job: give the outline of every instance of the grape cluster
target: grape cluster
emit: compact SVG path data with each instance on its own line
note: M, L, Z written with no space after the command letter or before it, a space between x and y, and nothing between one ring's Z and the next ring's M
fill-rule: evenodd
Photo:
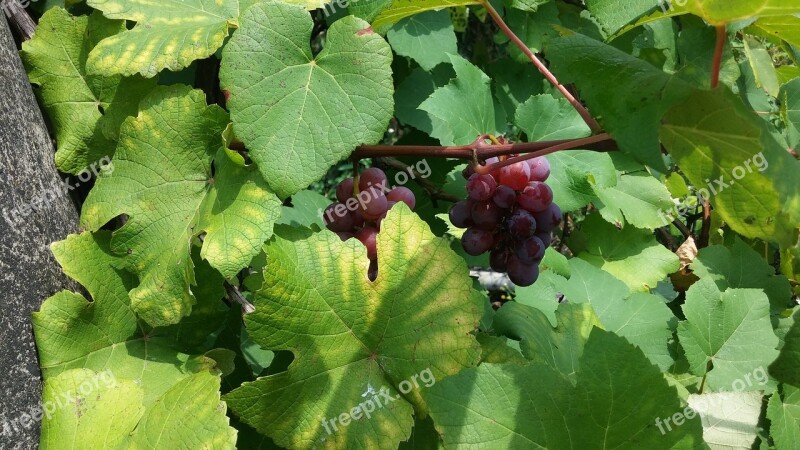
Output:
M518 286L528 286L534 283L539 275L539 264L551 242L551 231L560 224L562 216L561 210L553 201L553 192L545 182L550 174L550 163L542 156L510 165L486 175L477 174L469 167L463 172L467 182L468 199L454 204L449 213L450 222L457 227L467 229L460 240L466 253L477 256L490 251L490 264L493 270L507 273L511 281ZM485 164L498 163L498 158L489 158Z
M339 183L336 189L337 202L328 206L323 214L323 218L328 229L334 232L343 240L354 238L361 242L367 249L367 254L370 261L369 278L374 280L377 274L377 235L380 229L381 221L385 218L388 211L394 204L401 201L407 204L410 209L414 209L416 201L413 192L408 188L399 186L389 190L387 186L388 180L386 174L378 168L368 168L358 178L358 191L355 190L355 182L353 178L348 178Z

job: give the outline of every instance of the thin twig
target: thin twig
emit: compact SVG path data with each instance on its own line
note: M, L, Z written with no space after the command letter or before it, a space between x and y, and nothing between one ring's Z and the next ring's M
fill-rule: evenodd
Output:
M3 10L5 11L10 23L18 33L22 41L26 41L32 38L35 32L36 24L25 9L15 0L2 1Z
M577 139L555 145L517 157L509 158L487 166L479 166L475 167L476 173L483 174L487 174L507 166L515 164L519 162L547 155L559 151L580 148L610 140L612 138L606 133L601 134L585 138ZM500 146L491 146L495 148Z
M711 207L709 201L706 199L704 199L703 208L703 216L702 227L700 237L697 244L698 249L707 247L710 241L711 217Z
M247 300L240 292L236 286L234 286L226 281L224 284L225 290L227 294L227 298L232 302L241 305L243 315L249 314L255 311L254 305Z
M555 76L533 53L521 39L511 30L488 0L481 0L481 3L501 30L531 61L534 65L544 76L572 105L581 116L593 133L599 133L602 129L598 122L594 119L585 107L559 82Z
M690 229L682 222L678 219L674 219L672 223L683 235L685 239L686 238L692 237L692 233Z

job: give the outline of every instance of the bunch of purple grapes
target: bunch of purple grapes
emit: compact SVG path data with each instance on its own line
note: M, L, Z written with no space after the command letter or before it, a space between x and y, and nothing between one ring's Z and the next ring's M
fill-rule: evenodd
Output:
M369 277L374 280L377 274L377 235L380 229L381 222L386 216L390 208L396 203L401 201L407 204L410 209L414 209L416 200L412 191L406 187L398 186L389 190L387 186L388 180L386 174L378 168L368 168L360 175L358 183L358 191L355 190L355 182L353 178L348 178L342 181L336 188L336 202L328 206L323 214L324 221L328 229L334 232L343 240L354 238L361 242L367 249L367 254L370 261Z
M510 165L486 175L477 174L470 167L463 173L467 181L468 199L454 204L449 213L450 222L458 228L467 228L461 240L465 252L475 257L490 251L490 264L493 270L507 273L511 281L518 286L528 286L534 283L539 275L539 265L546 249L551 243L551 231L560 224L562 216L561 210L553 201L553 192L545 182L550 174L550 163L542 156ZM485 164L498 163L498 158L489 158Z

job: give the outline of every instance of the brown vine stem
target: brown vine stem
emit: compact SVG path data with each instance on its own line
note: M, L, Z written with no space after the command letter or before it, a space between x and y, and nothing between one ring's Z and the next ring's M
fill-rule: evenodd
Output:
M488 0L481 0L481 4L487 11L494 21L503 32L531 61L534 65L545 77L572 105L581 116L593 133L599 133L602 129L598 122L594 119L585 107L559 82L555 76L527 46L508 26L501 17Z
M590 138L506 144L494 145L485 142L486 135L479 136L473 143L466 145L452 146L378 145L361 145L352 153L351 158L357 160L365 158L394 156L435 157L441 157L472 160L476 157L481 162L489 158L506 155L547 151L546 155L559 150L548 150L554 147L563 147L562 149L581 147L590 150L605 152L617 150L616 143L608 134L601 134Z
M523 161L543 156L563 150L582 148L592 144L597 144L612 139L606 132L595 136L568 141L558 144L517 157L507 159L487 166L483 165L479 165L474 167L476 173L483 174L487 174L507 166Z
M711 83L711 87L715 88L719 85L719 81L722 61L726 39L726 27L724 24L716 26L716 44L712 64Z

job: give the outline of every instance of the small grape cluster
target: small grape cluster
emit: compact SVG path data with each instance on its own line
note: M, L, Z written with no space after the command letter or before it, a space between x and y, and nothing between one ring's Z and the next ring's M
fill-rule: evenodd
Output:
M560 224L562 216L561 210L553 201L553 192L545 182L550 174L550 163L542 156L510 165L486 175L475 173L470 166L463 172L467 182L468 199L454 204L449 213L450 221L454 226L467 229L460 240L466 253L474 257L490 251L490 265L496 272L506 272L513 283L519 286L528 286L534 283L539 275L539 265L546 249L551 243L551 231ZM499 158L489 158L486 164L498 163Z
M380 168L368 168L360 176L358 180L358 191L355 190L355 182L353 178L347 178L337 185L336 192L337 202L328 206L323 214L323 218L328 229L334 232L343 240L354 238L361 242L367 249L367 254L370 261L369 278L373 280L377 277L377 235L380 229L381 222L394 204L401 201L407 204L410 209L414 209L416 201L414 194L410 189L402 186L394 187L390 191L387 187L388 180L386 175Z

